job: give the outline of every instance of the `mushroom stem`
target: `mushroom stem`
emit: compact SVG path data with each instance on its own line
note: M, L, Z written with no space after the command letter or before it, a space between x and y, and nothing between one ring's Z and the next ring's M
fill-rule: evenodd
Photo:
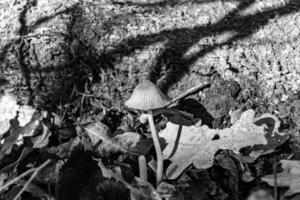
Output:
M150 127L151 132L154 145L156 153L157 161L157 174L156 181L157 187L162 180L163 174L163 162L162 153L160 145L159 140L154 123L152 112L151 110L149 111L148 112L148 120Z
M147 171L147 167L146 160L145 156L141 155L138 157L139 165L139 174L141 179L146 182L148 181Z

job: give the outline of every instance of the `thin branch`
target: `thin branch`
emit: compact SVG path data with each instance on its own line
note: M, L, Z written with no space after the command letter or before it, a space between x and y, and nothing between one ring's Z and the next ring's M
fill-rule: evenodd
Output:
M176 97L172 99L171 103L166 107L171 107L178 101L198 91L201 89L202 89L209 86L210 84L206 82L202 83L201 83L189 89L183 93Z
M35 177L36 177L40 170L41 170L48 165L51 161L49 158L48 160L46 160L43 164L36 168L34 168L33 173L29 179L24 185L23 187L19 192L14 198L14 200L18 200L18 199L29 185Z
M69 98L69 104L68 102L67 107L64 111L63 116L61 116L61 119L59 127L59 129L62 125L68 110L70 108L70 104L72 103L70 103L72 99L76 89L76 86L74 86Z
M1 192L5 189L9 187L11 185L18 181L29 174L35 172L37 170L39 171L41 168L42 166L42 168L46 166L50 161L51 160L48 160L46 161L40 166L39 167L30 169L26 171L17 177L16 177L8 182L4 185L1 187L0 188L0 192Z
M18 181L29 174L33 172L34 172L35 168L33 168L31 169L26 171L19 176L8 182L4 185L5 186L0 187L0 192L1 192L6 188Z

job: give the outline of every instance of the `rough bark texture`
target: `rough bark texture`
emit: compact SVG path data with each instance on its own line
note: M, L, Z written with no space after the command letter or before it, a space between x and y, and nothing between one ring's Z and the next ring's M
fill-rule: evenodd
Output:
M0 73L14 83L28 97L34 97L33 102L45 101L54 102L68 99L74 85L81 90L87 85L91 86L91 93L102 100L106 106L120 106L142 77L147 76L169 95L174 96L195 85L206 80L211 80L211 74L218 72L223 82L206 94L211 97L218 97L218 102L223 102L221 90L224 94L228 91L234 98L234 88L240 87L243 95L267 100L271 104L285 99L299 90L300 82L300 36L300 2L296 0L220 0L200 0L134 1L120 1L64 0L2 0L0 4ZM218 105L221 107L233 102L227 98L224 104ZM211 103L205 103L205 97L202 97L204 105L211 106ZM221 110L211 107L210 112ZM210 101L216 98L209 98ZM218 112L215 117L219 117Z

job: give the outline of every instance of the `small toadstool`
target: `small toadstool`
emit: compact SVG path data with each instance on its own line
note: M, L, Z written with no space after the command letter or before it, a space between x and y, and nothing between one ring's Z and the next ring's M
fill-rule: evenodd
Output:
M146 182L148 181L147 168L146 159L144 155L140 155L138 158L139 170L139 174L141 179Z
M163 171L163 161L161 148L159 142L159 140L154 123L152 111L160 108L165 107L170 104L171 100L171 99L161 92L159 88L154 84L148 80L144 80L135 88L131 96L125 103L125 105L129 108L142 111L146 111L148 115L148 120L156 153L157 159L157 175L156 179L157 185L162 181Z

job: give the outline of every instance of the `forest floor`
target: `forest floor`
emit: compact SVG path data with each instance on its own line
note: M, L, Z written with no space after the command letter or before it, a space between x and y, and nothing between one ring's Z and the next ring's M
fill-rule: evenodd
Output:
M175 199L255 200L254 194L262 192L270 199L299 199L300 183L300 78L300 2L296 0L158 0L151 1L106 0L14 0L1 0L0 5L0 124L1 130L0 173L0 194L2 199L41 199L45 197L59 200L80 199ZM150 79L164 93L173 99L189 89L200 84L209 83L185 97L172 107L160 112L154 119L159 135L165 161L163 184L155 185L157 155L153 146L148 122L144 124L139 121L141 112L128 109L124 104L138 84L145 79ZM140 181L138 159L145 155L147 165L148 179Z

